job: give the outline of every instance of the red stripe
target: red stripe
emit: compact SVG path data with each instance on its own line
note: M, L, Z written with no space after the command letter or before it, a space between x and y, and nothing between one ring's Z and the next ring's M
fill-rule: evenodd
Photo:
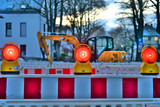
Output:
M24 69L24 74L28 74L28 69Z
M160 98L160 78L153 78L153 98Z
M58 98L61 99L69 99L74 98L74 78L58 78Z
M107 79L105 78L91 78L91 98L106 98L107 96L107 82L106 84Z
M35 69L35 74L42 74L42 69Z
M123 78L123 98L138 98L138 82L137 78Z
M70 69L63 69L63 74L70 74Z
M49 69L49 74L56 74L56 69Z
M92 74L96 74L96 72L95 68L92 68Z
M0 99L6 99L6 83L7 79L5 78L0 78Z
M24 78L24 99L41 99L41 78Z

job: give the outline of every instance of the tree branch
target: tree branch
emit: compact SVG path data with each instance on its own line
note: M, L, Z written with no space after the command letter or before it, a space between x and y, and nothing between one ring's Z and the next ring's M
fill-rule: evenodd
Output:
M157 5L153 2L155 1L151 0L150 0L156 8Z
M45 9L42 4L41 5L38 1L34 0L33 1L38 4L41 8Z

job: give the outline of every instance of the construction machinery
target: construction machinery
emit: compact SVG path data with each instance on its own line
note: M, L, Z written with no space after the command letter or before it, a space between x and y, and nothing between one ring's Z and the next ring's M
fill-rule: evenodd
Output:
M53 41L57 40L58 41L65 41L69 44L73 44L73 45L75 49L74 55L76 60L76 62L74 68L74 74L92 74L92 67L90 63L91 53L90 47L89 46L85 44L81 44L75 37L68 34L64 35L56 35L52 36L54 35L42 36L42 35L39 31L37 34L39 42L39 44L42 51L43 49L45 53L46 53L48 61L49 61L51 65L52 64L52 60L50 55L49 50L46 43L46 39L49 39Z
M91 61L104 62L126 62L126 52L122 51L111 51L114 49L114 45L113 38L110 36L91 36L93 37L89 37L86 42L90 47L91 49L92 54Z
M126 52L122 51L111 51L114 47L113 38L109 36L93 36L95 37L90 37L85 41L88 46L90 47L91 51L91 61L104 62L126 62ZM48 39L54 41L54 40L59 41L65 41L69 44L73 44L74 48L78 45L81 44L76 37L72 36L68 34L51 35L46 36L42 36L42 35L39 31L37 34L39 42L40 48L40 49L44 51L45 54L46 52L47 57L49 62L52 63L52 60L50 55L49 50L46 43L45 39Z

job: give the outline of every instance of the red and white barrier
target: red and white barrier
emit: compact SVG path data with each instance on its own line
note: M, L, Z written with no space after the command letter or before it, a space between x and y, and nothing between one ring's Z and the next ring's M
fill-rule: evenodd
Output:
M113 77L99 77L95 75L93 76L67 76L65 77L61 76L41 77L35 76L37 77L31 77L28 75L27 77L23 76L13 76L9 77L5 76L0 78L0 99L115 99L136 98L160 98L160 89L159 91L160 83L160 78L143 77L135 78Z
M25 68L24 70L24 74L46 74L46 69L44 68L28 68L30 69Z
M23 73L22 71L22 74L74 74L74 69L72 68L47 68L49 69L43 68L25 68ZM95 74L96 72L95 68L92 68L92 74Z

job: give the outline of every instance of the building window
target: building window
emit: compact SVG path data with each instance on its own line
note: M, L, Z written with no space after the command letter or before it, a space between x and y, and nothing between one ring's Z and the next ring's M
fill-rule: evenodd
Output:
M151 41L151 37L148 37L148 40Z
M12 23L9 22L9 24L7 21L6 26L6 37L12 37Z
M21 57L26 56L26 45L20 45L20 55Z
M147 41L148 39L148 37L143 37L143 41Z
M20 37L26 37L26 22L21 22L20 25Z
M154 37L154 41L158 41L158 37Z

